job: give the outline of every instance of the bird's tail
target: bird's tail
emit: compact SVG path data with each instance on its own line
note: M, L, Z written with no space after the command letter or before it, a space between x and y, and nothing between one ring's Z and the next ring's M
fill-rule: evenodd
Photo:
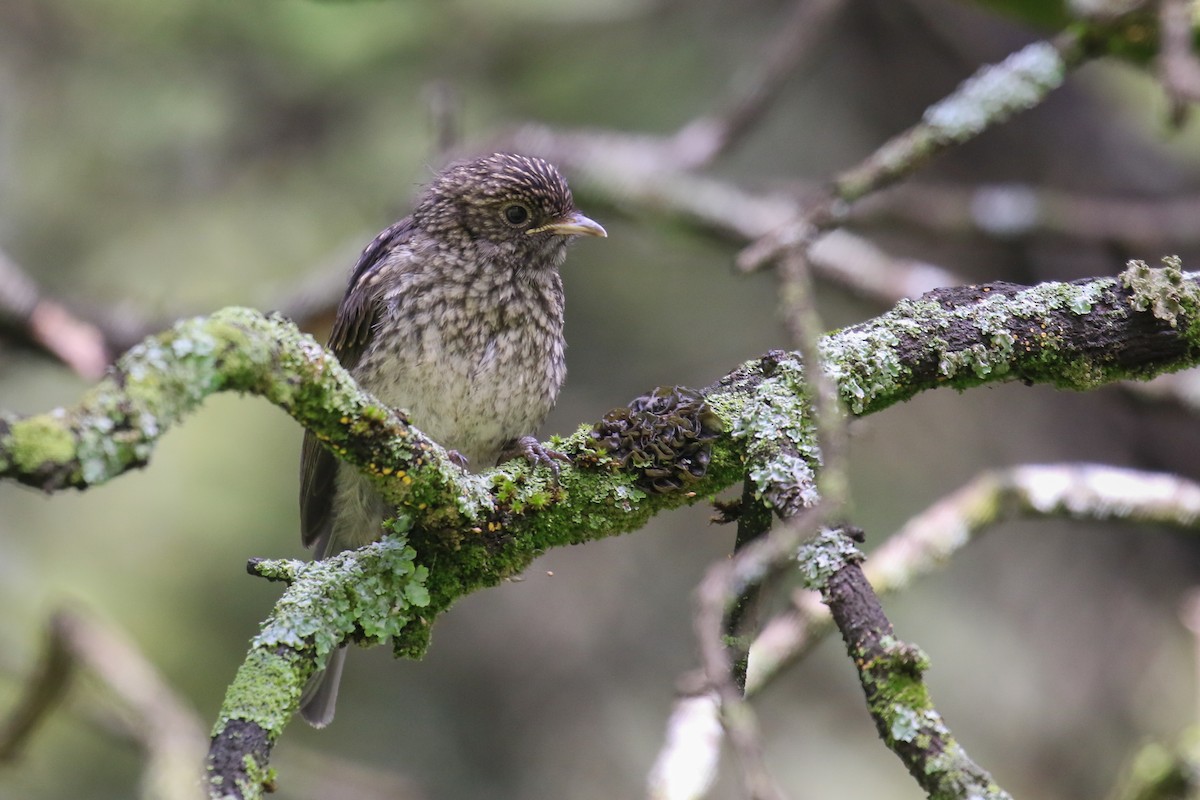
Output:
M343 645L334 652L324 670L313 675L304 689L300 703L300 713L309 724L316 728L323 728L331 722L334 716L337 697L347 652Z

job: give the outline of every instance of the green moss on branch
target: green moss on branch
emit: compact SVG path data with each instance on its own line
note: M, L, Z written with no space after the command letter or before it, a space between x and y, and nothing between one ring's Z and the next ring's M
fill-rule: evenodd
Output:
M425 650L432 621L459 597L517 574L545 550L637 529L654 513L707 499L755 472L762 487L809 485L802 478L820 462L799 362L794 354L776 353L751 361L695 396L706 417L702 475L692 442L686 454L688 478L646 485L645 465L624 467L598 455L592 425L553 445L574 459L555 479L547 469L514 462L477 476L454 467L440 447L361 389L326 351L286 320L245 309L226 309L206 318L189 319L135 347L74 407L28 417L0 415L0 476L51 491L96 485L147 462L158 438L216 391L260 394L313 431L337 456L365 471L397 508L398 532L408 535L408 545L385 544L348 553L322 564L257 565L292 582L236 680L222 715L221 742L252 741L266 753L298 702L298 693L324 652L352 634L376 643L390 636L399 655L418 656ZM991 382L1018 380L1079 389L1194 366L1200 359L1196 280L1171 263L1165 272L1138 268L1124 281L1109 278L1026 287L998 284L938 290L868 322L830 334L821 341L822 365L836 382L845 406L854 414L867 415L932 388L950 386L960 390ZM213 780L257 785L236 758L230 772ZM401 546L413 571L397 577L391 546ZM676 475L669 452L656 454L651 469Z

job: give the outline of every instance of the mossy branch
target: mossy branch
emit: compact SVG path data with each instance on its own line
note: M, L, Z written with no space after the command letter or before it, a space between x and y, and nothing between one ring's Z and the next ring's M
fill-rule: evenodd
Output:
M820 563L820 579L809 586L820 591L843 637L849 657L858 670L868 706L882 740L900 757L912 776L933 800L972 798L983 800L1011 800L1011 796L996 784L991 775L974 763L955 739L933 704L922 676L929 666L928 658L919 648L897 639L875 593L859 566L863 558L852 540L841 531L826 531L804 546L799 560L803 563Z
M705 499L747 477L765 502L806 506L817 455L801 363L794 353L776 352L747 363L701 392L662 393L641 404L642 412L613 417L605 444L588 425L554 446L573 458L556 479L546 470L514 462L477 476L463 472L402 416L362 391L327 352L285 320L245 309L226 309L208 317L188 320L132 349L75 407L27 417L0 415L0 476L51 491L92 486L147 463L157 438L217 391L261 394L313 431L341 458L370 474L397 509L397 538L317 564L263 562L255 570L291 583L227 695L210 763L213 795L254 796L266 773L266 755L298 703L298 689L326 649L350 635L374 642L391 636L400 655L421 654L433 619L459 597L517 574L546 549L635 530L656 512ZM1145 378L1200 362L1196 280L1173 261L1157 271L1135 262L1122 276L1026 287L999 284L939 290L872 320L825 336L820 346L825 368L852 414L869 414L930 388L1020 380L1083 390L1124 378ZM672 452L621 452L653 438L655 425L671 427L710 417L702 426L714 432L701 459L692 451L680 470ZM233 741L258 743L249 752L218 749ZM270 703L259 702L264 682L276 688ZM239 775L220 771L220 765L238 765ZM763 460L755 453L782 453L786 457ZM786 499L773 494L782 486L792 487Z

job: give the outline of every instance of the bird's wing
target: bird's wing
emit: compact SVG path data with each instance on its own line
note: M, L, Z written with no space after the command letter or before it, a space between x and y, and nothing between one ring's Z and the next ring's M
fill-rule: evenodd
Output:
M329 347L344 367L352 370L361 357L379 313L382 285L372 280L377 269L397 247L409 241L415 228L412 218L406 217L381 232L363 251L352 273L347 291L339 307L330 336ZM311 431L306 431L302 447L300 475L300 517L302 541L306 547L316 544L316 558L324 557L332 527L332 507L337 461Z

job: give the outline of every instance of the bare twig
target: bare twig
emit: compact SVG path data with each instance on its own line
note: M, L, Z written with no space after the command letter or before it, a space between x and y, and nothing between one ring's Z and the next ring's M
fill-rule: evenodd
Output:
M648 777L648 800L698 800L706 795L716 778L723 737L719 702L715 692L709 686L703 672L690 673L681 683L679 694L667 723L665 740Z
M1194 27L1194 3L1187 0L1159 0L1158 8L1160 36L1160 49L1158 61L1160 77L1170 105L1170 117L1173 124L1181 125L1185 120L1189 105L1200 100L1200 62L1193 51Z
M61 610L50 619L44 662L28 684L25 695L0 736L0 753L10 759L35 727L65 694L76 666L95 674L130 716L122 726L122 733L139 744L147 758L142 795L156 800L189 799L199 797L195 770L207 747L207 735L195 714L175 693L134 645L117 631L78 611Z
M76 660L68 648L57 619L52 619L47 628L42 654L38 665L24 685L24 690L19 700L0 727L0 763L14 761L37 727L63 699L71 679Z
M1195 530L1200 527L1200 484L1177 476L1091 464L1027 465L986 472L915 516L874 551L863 569L878 595L893 593L945 566L953 556L976 536L1014 518L1064 518L1095 521L1133 521ZM829 613L812 591L796 592L790 610L770 621L754 644L747 684L747 695L756 693L830 631Z
M731 665L729 654L721 639L726 607L731 597L736 597L761 582L765 575L804 539L815 531L820 522L819 507L795 515L789 524L776 527L771 536L761 538L748 545L730 561L720 562L709 569L697 590L697 608L694 619L704 673L718 704L722 724L738 760L749 797L753 800L778 800L784 796L766 768L763 756L761 733L753 711L744 700L740 689L730 679Z
M723 634L736 629L743 607L758 594L765 580L792 558L798 530L814 532L822 520L841 513L846 492L844 464L845 425L840 413L837 386L821 366L818 343L823 326L812 300L812 289L803 252L793 251L783 261L785 322L801 353L804 369L794 377L799 391L808 395L818 444L814 451L797 451L798 440L779 429L757 432L764 437L763 448L752 445L743 499L743 514L752 514L749 526L739 526L738 548L733 559L734 579L723 563L711 569L698 591L699 603L695 619L705 671L742 769L748 792L752 797L773 797L778 793L764 765L758 729L750 708L744 701L744 672L739 666L745 655L741 649L727 647L724 656L730 668L723 671L718 651ZM790 525L776 533L769 532L769 516L764 517L764 500L785 520L811 519L804 528ZM820 499L810 484L818 463L822 466ZM787 370L781 365L780 376L786 380Z
M728 96L718 103L715 111L692 121L679 130L670 145L678 165L686 169L692 169L709 164L732 147L752 129L779 94L787 79L826 36L828 30L846 4L844 0L796 0L788 17L772 40L763 47L765 54L761 62L756 65L750 78L731 88Z
M0 328L5 328L32 344L51 354L84 378L90 380L100 377L110 360L112 353L102 332L93 324L81 319L62 305L43 296L35 282L4 252L0 250Z
M725 620L724 635L729 651L729 658L732 666L730 678L739 690L744 691L750 644L757 626L757 616L762 584L748 585L733 601ZM735 555L751 543L769 534L773 519L771 509L755 497L754 483L748 478L744 481L737 527L737 535L734 548Z
M1085 53L1080 34L1073 31L1059 35L1054 41L1036 42L1009 56L1004 62L983 68L951 94L926 110L922 121L888 141L859 164L837 176L827 197L807 210L803 215L752 244L738 256L739 267L749 272L777 259L784 253L810 244L820 232L839 223L852 203L906 177L937 154L970 139L1019 112L1035 106L1062 83L1067 70L1083 61Z
M1200 526L1200 484L1172 475L1087 464L1029 465L985 473L917 515L875 550L862 569L878 596L891 594L944 567L960 549L993 527L1014 518L1067 518L1096 521L1130 521L1194 529ZM722 743L719 729L714 736L711 725L720 711L717 693L697 690L692 682L683 681L680 698L669 719L667 736L651 776L651 799L692 800L706 796L713 780ZM791 609L770 620L753 644L745 697L754 696L833 631L833 620L818 591L803 589L794 592Z
M1071 237L1091 242L1120 242L1132 247L1158 249L1200 243L1200 231L1193 222L1200 214L1200 195L1186 194L1170 197L1143 197L1111 196L1073 192L1050 187L1016 183L982 185L969 187L908 183L865 198L848 216L848 221L860 224L897 221L922 230L954 235L979 234L1005 240L1040 234Z
M807 367L806 376L810 383L820 451L821 471L819 480L821 499L826 518L841 517L847 499L848 487L845 471L847 428L835 379L822 367L825 362L820 345L824 325L816 307L814 291L808 266L808 252L795 251L786 255L781 264L783 309L787 328Z

